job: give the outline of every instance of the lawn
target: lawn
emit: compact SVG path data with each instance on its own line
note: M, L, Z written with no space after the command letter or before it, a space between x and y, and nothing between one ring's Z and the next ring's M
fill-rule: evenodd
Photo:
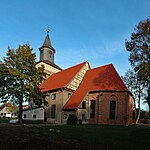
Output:
M5 146L5 149L21 149L25 148L34 150L35 149L49 149L58 150L56 149L63 150L67 149L78 150L134 150L150 150L150 125L134 125L126 127L127 126L119 126L85 125L77 125L73 126L69 125L61 125L39 124L33 123L35 124L26 124L23 126L14 125L6 124L0 124L0 149ZM4 122L8 120L3 120Z
M56 139L60 138L69 139L76 139L85 142L89 143L93 143L97 145L103 145L106 149L117 150L149 150L150 148L150 126L146 125L139 125L135 126L135 125L127 127L123 126L109 126L89 125L84 125L70 126L65 125L61 126L55 126L41 127L40 129L36 128L33 128L34 132L40 132L43 134L50 134L50 132L49 129L55 129L55 131L61 130L60 131L59 135L57 132L51 133Z

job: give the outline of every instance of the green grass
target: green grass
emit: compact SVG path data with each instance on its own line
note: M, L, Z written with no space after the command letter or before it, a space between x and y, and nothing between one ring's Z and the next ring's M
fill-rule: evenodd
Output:
M109 126L89 125L84 125L70 126L64 125L62 126L44 126L40 128L33 128L34 132L38 132L40 134L47 134L57 139L59 138L70 139L77 139L81 141L88 142L89 144L89 142L106 146L108 149L115 150L149 150L150 148L150 126L131 126L127 127L121 126ZM49 129L52 128L50 129L54 128L56 130L55 131L59 129L61 132L62 133L50 132Z
M110 126L90 125L78 125L74 126L66 125L59 125L41 124L41 122L26 122L28 126L24 128L29 129L33 132L33 134L41 135L42 134L49 137L49 136L57 140L58 139L77 139L77 140L89 143L93 143L98 145L102 145L103 147L107 147L104 149L111 150L149 150L150 148L150 125L134 125L126 127L124 126ZM0 118L0 123L8 123L10 119L4 118ZM49 129L53 129L56 131L51 132L50 133ZM55 132L58 130L62 131L59 133Z

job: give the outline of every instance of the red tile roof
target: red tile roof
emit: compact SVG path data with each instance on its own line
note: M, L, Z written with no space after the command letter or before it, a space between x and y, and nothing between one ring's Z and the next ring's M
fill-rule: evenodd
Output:
M97 91L128 91L127 87L125 85L120 77L112 64L110 64L108 65L92 69L88 71L87 72L85 76L78 89L67 102L64 107L64 109L73 109L78 108L78 107L88 92Z
M21 109L26 109L30 106L27 105L25 105L21 107L23 108Z
M53 90L62 88L66 86L67 86L67 85L74 77L87 62L83 62L83 63L77 65L69 68L57 73L53 74L40 86L41 91L43 92L47 92Z

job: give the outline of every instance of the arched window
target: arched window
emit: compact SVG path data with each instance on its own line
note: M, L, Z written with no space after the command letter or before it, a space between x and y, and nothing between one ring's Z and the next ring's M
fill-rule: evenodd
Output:
M116 118L116 111L117 101L115 100L110 100L109 109L109 119L111 120L115 120Z
M91 104L90 109L91 109L90 118L95 118L95 100L91 100Z

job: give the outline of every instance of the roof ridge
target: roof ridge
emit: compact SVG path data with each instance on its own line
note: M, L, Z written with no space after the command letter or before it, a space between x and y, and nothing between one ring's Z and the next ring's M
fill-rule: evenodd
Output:
M97 69L104 67L114 66L113 65L112 63L108 64L102 66L96 67L91 69L91 71Z
M79 71L81 68L83 66L88 62L86 61L71 67L63 70L59 72L53 74L47 79L39 86L41 90L42 91L44 92L60 88L66 87L71 80L72 82L72 80ZM51 81L51 83L54 82L56 83L50 84Z
M63 70L65 70L78 66L88 62L89 61L85 61L83 62L78 64L67 68L65 69Z
M68 81L68 84L66 86L70 84L78 73L79 73L84 66L84 64L85 66L87 62L89 66L89 64L88 61L86 61L78 65L82 65L83 63L83 65L74 76L70 81L69 83ZM88 70L87 70L84 76L82 77L84 78ZM79 85L79 87L81 83L83 79L82 79ZM90 66L89 67L90 69Z
M99 90L106 91L111 91L109 90L116 91L126 91L128 90L123 82L120 77L118 73L113 65L114 64L109 64L107 65L106 65L89 70L88 70L76 92L75 92L65 105L64 108L65 109L69 109L75 107L73 108L78 108L79 105L83 99L83 98L87 92L94 91L101 91Z
M117 76L120 80L120 82L122 82L121 86L122 84L129 92L129 90L121 78L119 74L114 66L115 65L110 66L114 68L113 69L115 72Z
M78 64L71 67L65 69L59 72L53 74L51 75L59 74L63 72L67 72L66 71L74 68L84 64L85 63L87 62L83 62L83 63Z
M129 91L127 87L121 78L119 74L116 69L112 63L109 64L95 68L94 68L88 71L92 71L100 68L106 67L107 68L112 68L118 78L122 84L120 85L122 85Z
M85 62L78 64L71 67L69 67L59 72L53 74L58 74L66 71L74 68L79 66L80 65L85 64L83 63L87 63Z

